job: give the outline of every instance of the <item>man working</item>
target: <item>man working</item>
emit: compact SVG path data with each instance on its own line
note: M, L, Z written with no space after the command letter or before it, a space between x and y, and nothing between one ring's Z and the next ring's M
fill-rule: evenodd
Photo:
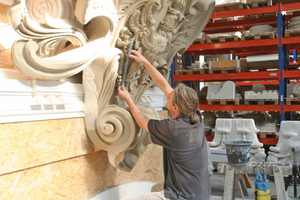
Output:
M126 197L121 200L138 199L151 199L198 200L210 200L210 183L208 167L208 160L207 143L204 130L204 127L198 106L199 106L197 93L193 89L181 84L174 89L172 88L158 70L156 70L146 58L137 51L132 50L130 57L137 62L141 62L145 67L154 82L164 93L167 97L167 109L170 111L172 119L162 120L150 120L144 117L140 111L133 102L128 92L124 86L118 88L118 94L120 98L126 101L134 118L139 126L149 132L152 142L155 144L163 146L164 178L164 191L138 195L131 197Z

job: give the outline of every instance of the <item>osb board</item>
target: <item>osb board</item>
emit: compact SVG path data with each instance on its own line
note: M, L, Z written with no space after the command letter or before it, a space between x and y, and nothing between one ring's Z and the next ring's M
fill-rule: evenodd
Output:
M137 181L146 181L158 183L163 182L162 157L162 148L153 144L149 144L147 150L141 157L134 169L129 173L114 169L109 162L105 151L101 151L65 160L8 174L0 176L0 200L23 199L37 199L41 200L48 199L53 199L57 200L64 199L71 199L82 200L95 195L99 192L117 185Z
M9 20L8 19L7 14L9 7L8 5L3 5L5 4L0 3L0 22L8 24L10 24Z
M147 150L144 154L143 153L139 159L138 163L136 165L130 173L121 171L122 170L117 170L114 182L117 185L135 181L147 181L157 183L161 183L164 181L163 168L162 151L162 147L154 144L150 144L147 146Z
M0 180L1 184L0 189L0 200L23 199L37 199L41 200L48 199L53 199L57 200L64 199L71 199L82 200L96 193L100 190L114 186L114 182L115 170L109 163L106 156L106 152L102 151L66 160L38 167L28 169L5 175L0 176Z
M14 67L13 63L11 59L11 51L9 50L5 50L3 49L5 49L0 43L0 64L0 68L4 68L13 69ZM0 3L0 22L8 24L10 24L9 20L8 19L7 14L9 7L10 6L6 5ZM5 51L1 51L2 50L4 50Z
M237 60L221 60L217 61L211 61L211 67L212 69L217 68L219 69L224 68L236 68L237 66ZM244 67L246 65L246 61L243 59L244 60L240 60L241 67Z
M14 65L11 58L11 50L3 50L5 49L0 43L0 68L13 69L14 69Z
M72 119L65 119L42 121L16 123L0 124L0 175L22 169L33 167L47 163L53 162L93 152L93 145L86 134L84 124L84 118L74 118Z

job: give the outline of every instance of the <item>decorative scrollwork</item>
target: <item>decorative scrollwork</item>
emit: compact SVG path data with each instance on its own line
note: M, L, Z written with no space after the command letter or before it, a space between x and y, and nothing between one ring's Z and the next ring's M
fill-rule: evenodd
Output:
M29 40L21 40L14 43L12 50L12 59L16 67L26 74L35 78L55 80L62 79L83 71L82 84L84 89L85 109L85 119L87 134L95 145L102 149L115 154L114 158L110 159L112 164L125 171L130 171L134 166L150 141L149 134L139 128L129 112L121 106L127 106L116 97L116 86L122 78L129 43L134 40L134 49L142 53L163 76L168 78L170 66L176 53L180 51L181 53L190 45L203 29L213 10L215 0L202 1L198 0L172 0L168 1L156 0L121 0L117 1L109 0L15 0L8 12L13 28L22 36ZM146 90L154 84L152 80L142 64L131 61L128 66L128 72L125 79L129 80L140 75L138 80L132 82L126 86L134 102L137 103ZM142 110L143 115L148 110Z
M28 8L31 18L36 21L41 23L45 23L45 14L47 13L53 18L58 18L74 20L75 19L74 12L73 12L75 8L75 1L71 0L63 0L65 1L57 0L27 0L26 3L26 7Z
M108 154L109 160L112 165L124 171L130 172L138 162L140 156L146 151L147 147L151 142L150 135L143 129L139 129L135 134L137 139L135 140L127 150L120 152L111 152L111 150ZM141 105L137 105L137 106L142 112L145 117L149 119L158 119L160 118L156 110L152 107Z
M135 139L137 134L141 130L136 124L133 119L130 113L125 109L115 105L110 105L103 110L98 117L95 123L96 128L95 131L89 132L88 130L89 137L92 138L93 143L100 148L107 151L115 151L119 152L128 149Z

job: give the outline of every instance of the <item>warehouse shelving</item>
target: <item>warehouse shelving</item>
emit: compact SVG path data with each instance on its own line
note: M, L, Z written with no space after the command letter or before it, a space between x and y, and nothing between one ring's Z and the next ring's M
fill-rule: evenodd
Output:
M289 51L296 50L298 53L300 50L300 36L288 37L284 37L284 33L281 39L282 44L284 47L285 51L285 57L289 57ZM291 66L289 66L289 60L285 60L287 61L282 64L284 64L283 68L286 70L282 70L282 76L284 80L284 86L286 86L288 80L293 79L300 79L300 70L295 70L291 68L299 67L299 65ZM294 10L299 10L300 8L300 3L294 3L290 4L284 4L281 6L283 11ZM289 112L300 111L300 105L287 105L283 104L283 113ZM291 20L290 19L290 17L285 16L285 21ZM283 26L283 31L281 32L285 33L285 26Z
M300 37L282 38L282 29L278 28L278 37L276 38L256 40L236 41L220 43L196 44L191 45L187 50L188 56L206 55L235 54L236 56L245 57L249 55L274 54L274 53L279 54L278 70L274 71L254 72L250 72L219 74L205 74L183 75L173 75L173 82L182 81L199 81L206 82L225 81L229 80L236 81L264 81L268 80L272 81L276 84L283 85L280 81L283 81L284 78L296 79L300 77L300 71L283 71L283 54L281 57L279 52L283 53L282 45L286 45L286 49L300 49ZM274 6L238 10L213 13L210 19L220 18L268 13L276 13L277 16L241 20L210 23L205 27L204 32L209 33L219 33L228 31L232 32L237 30L235 27L246 30L245 26L269 23L276 23L276 27L282 27L282 20L281 11L286 10L294 10L300 8L300 3L292 3L291 5L287 4L282 5L278 4ZM241 111L262 111L262 106L258 105L201 105L201 109L206 110L212 110ZM265 105L263 109L265 111L278 111L282 114L286 111L290 111L299 110L298 106L285 106L282 101L280 105ZM280 95L284 97L284 88L281 88ZM295 16L286 16L287 20ZM281 115L281 120L283 119L283 115Z
M279 4L272 6L239 10L218 12L212 14L211 19L250 15L256 15L268 13L272 15L274 12L276 16L265 17L261 18L236 20L237 21L225 21L212 23L208 23L204 30L205 34L222 33L240 31L244 31L250 28L246 26L270 23L272 26L277 28L278 35L276 38L255 40L238 41L226 42L222 43L196 44L191 45L187 50L187 56L232 54L241 58L251 55L274 54L278 54L278 66L276 66L277 70L273 71L244 72L238 73L216 74L174 75L172 78L174 82L180 81L199 82L213 82L230 80L236 82L240 85L244 84L241 82L248 82L247 85L253 80L253 83L260 82L268 84L274 84L279 85L279 105L209 105L200 103L200 109L206 111L276 111L280 113L280 121L285 119L285 112L294 111L300 111L300 105L284 105L286 79L300 79L300 70L285 71L285 69L291 68L285 65L284 53L288 50L296 50L300 51L300 36L284 38L284 30L285 20L289 20L297 15L282 16L282 11L299 10L300 8L300 3L292 3L290 4ZM268 138L272 140L264 139L263 143L269 145L274 145L277 143L277 139Z

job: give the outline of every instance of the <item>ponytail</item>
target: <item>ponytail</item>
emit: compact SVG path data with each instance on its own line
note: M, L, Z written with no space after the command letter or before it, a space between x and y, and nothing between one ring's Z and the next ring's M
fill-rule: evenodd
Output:
M198 114L195 113L189 116L191 117L188 119L190 119L190 123L193 124L195 124L199 122L200 120L200 118Z
M197 108L198 110L199 104L198 96L195 90L183 84L179 84L174 90L174 93L173 104L178 106L180 113L180 117L185 118L189 118L191 124L195 124L199 122L200 121L200 117L196 113Z

